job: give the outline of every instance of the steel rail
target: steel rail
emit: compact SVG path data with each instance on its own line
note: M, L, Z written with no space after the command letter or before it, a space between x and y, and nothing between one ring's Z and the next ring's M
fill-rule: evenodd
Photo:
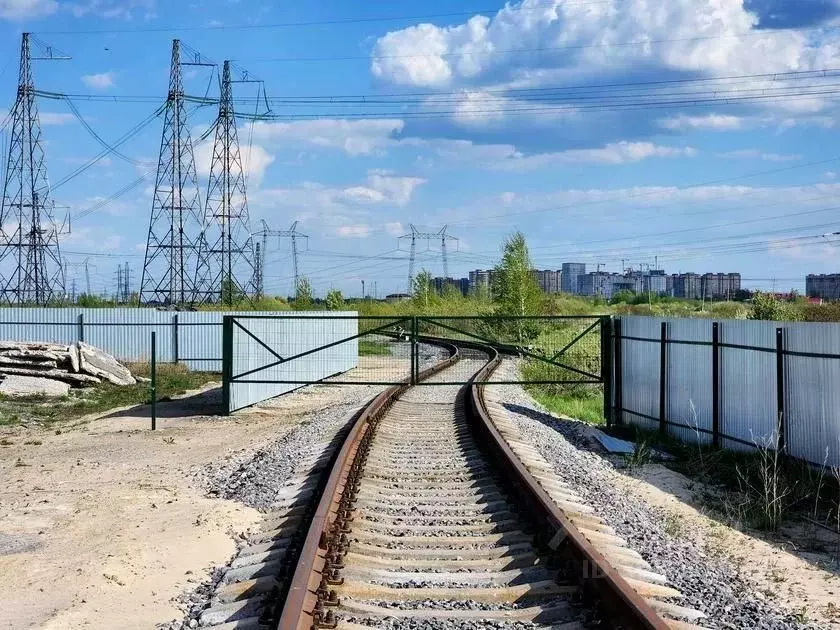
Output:
M585 537L554 502L512 450L495 426L484 402L482 381L486 381L501 362L499 350L477 342L446 340L423 336L424 342L455 347L452 357L419 374L422 380L451 366L459 359L458 346L480 350L487 353L489 360L468 381L469 392L465 398L468 422L477 434L478 442L505 474L501 476L512 486L518 499L528 508L528 516L541 526L541 542L546 545L560 533L561 546L557 550L582 568L578 576L585 593L595 596L609 617L622 627L666 630L671 627L619 573L616 569ZM394 401L411 386L406 382L389 389L377 396L360 415L341 448L327 482L307 535L276 626L277 630L308 630L320 627L334 627L334 618L329 608L337 603L335 592L328 587L340 584L341 557L347 548L348 523L352 520L350 497L357 491L364 458L372 443L374 424L385 415Z
M486 381L502 361L498 352L491 349L496 355L486 365L473 376L470 383L470 394L467 398L468 409L467 418L482 439L477 440L486 448L488 453L505 471L504 480L513 486L516 491L515 495L527 505L530 516L538 520L544 543L560 540L560 550L580 568L578 575L584 589L598 596L610 617L622 627L666 630L671 627L619 573L613 565L592 545L554 502L506 442L491 419L484 402L484 386L476 381Z
M383 416L398 397L412 386L408 379L401 384L394 386L381 393L366 406L349 432L335 460L299 555L299 559L290 583L278 622L277 628L309 630L317 626L321 616L323 600L329 595L324 592L326 585L336 577L333 573L336 569L329 537L339 535L349 515L349 506L345 505L342 498L350 480L355 482L352 468L357 465L359 450L369 444L372 435L371 424ZM460 358L457 346L444 340L431 342L450 349L451 357L419 373L418 379L423 380L455 364Z

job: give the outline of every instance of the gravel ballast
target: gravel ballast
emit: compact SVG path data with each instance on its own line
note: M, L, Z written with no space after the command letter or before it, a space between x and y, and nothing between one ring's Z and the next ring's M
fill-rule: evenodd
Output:
M820 626L802 622L792 613L774 605L737 574L737 569L723 559L707 557L700 543L690 538L675 537L666 533L666 513L627 493L616 482L614 464L591 450L586 424L576 421L559 419L545 411L520 385L494 385L486 389L486 396L497 401L509 411L509 419L517 425L521 433L552 465L558 477L567 483L636 551L659 572L667 576L669 583L682 592L684 597L680 604L703 612L709 617L701 622L704 627L758 629L816 628ZM505 360L493 377L499 380L515 380L519 375L516 361Z
M386 388L380 385L361 385L341 386L344 392L339 403L330 404L302 416L300 422L288 433L258 449L236 454L224 462L196 471L196 482L204 488L208 495L236 501L263 512L269 512L281 501L282 493L295 478L306 472L308 463L322 454L331 444L335 447L338 434L349 429L351 421L361 407ZM159 630L183 630L198 626L198 618L207 607L231 562L235 559L235 554L225 566L216 568L208 578L192 591L184 594L179 598L178 603L185 613L185 618L158 625ZM430 367L449 356L445 350L436 346L420 344L419 353L420 370ZM236 542L239 549L246 545L246 536L240 535ZM316 385L311 387L332 387L328 385Z

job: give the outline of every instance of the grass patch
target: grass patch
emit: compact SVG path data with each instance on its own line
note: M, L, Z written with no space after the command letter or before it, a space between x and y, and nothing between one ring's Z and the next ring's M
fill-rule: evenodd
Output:
M550 391L547 386L533 385L525 387L534 399L551 412L571 417L595 425L602 425L606 422L603 411L603 397L600 392L596 391L591 394L557 393Z
M671 436L627 426L611 428L610 433L671 455L674 459L663 462L668 467L708 486L698 498L704 505L734 525L766 531L777 531L784 522L792 518L806 517L824 523L840 532L840 476L828 467L814 467L800 461L777 455L775 450L763 446L755 451L741 452L701 445L681 443Z
M25 422L34 422L45 425L77 419L88 414L104 412L110 409L149 403L149 383L141 383L124 387L103 383L91 388L72 390L70 395L57 398L42 396L9 397L0 395L0 425L11 426ZM157 384L158 400L164 400L221 379L219 374L205 372L192 372L182 365L165 365L157 365ZM146 364L135 364L128 366L135 376L150 378L150 366Z
M359 356L389 356L392 354L388 343L384 342L367 340L359 340L358 347Z

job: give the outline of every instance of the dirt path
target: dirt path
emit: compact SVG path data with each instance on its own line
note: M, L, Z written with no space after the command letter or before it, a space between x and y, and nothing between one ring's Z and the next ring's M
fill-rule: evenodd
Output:
M61 433L31 428L0 429L0 576L0 628L43 628L49 630L88 628L151 628L182 614L171 600L204 579L213 566L224 563L236 548L231 535L245 530L259 520L258 512L231 501L207 498L193 484L191 470L276 439L292 429L305 414L339 401L346 387L320 386L301 390L227 418L203 415L218 409L218 390L160 405L159 431L149 431L148 409L138 408L63 428Z

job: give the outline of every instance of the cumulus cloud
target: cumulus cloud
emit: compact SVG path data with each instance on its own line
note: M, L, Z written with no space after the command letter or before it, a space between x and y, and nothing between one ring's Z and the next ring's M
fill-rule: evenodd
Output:
M139 15L147 19L155 17L156 0L85 0L67 3L65 7L73 16L78 18L90 15L95 15L107 19L116 19L129 20Z
M58 9L58 2L55 0L0 0L0 18L13 21L29 19L33 19L50 15Z
M652 11L647 0L612 0L598 4L560 0L524 0L506 5L492 17L477 15L459 25L441 27L423 24L388 33L377 41L373 51L371 70L375 77L395 84L428 87L440 87L502 76L507 79L521 78L523 68L536 65L527 55L499 54L503 51L540 48L540 66L582 69L652 67L688 72L740 74L833 66L838 57L837 46L821 46L802 32L791 30L758 30L758 16L745 8L743 0L673 0Z
M71 114L64 113L44 112L40 112L39 117L40 121L43 126L58 126L73 123L76 121L75 117Z
M406 231L401 222L387 222L385 225L385 229L388 234L392 236L401 236L406 233Z
M243 169L248 178L248 183L254 186L260 186L267 169L275 160L275 156L267 151L260 145L252 144L250 151L246 149L241 149L241 155L243 162ZM213 142L210 140L194 147L194 154L197 174L202 177L209 176L212 164Z
M285 147L294 147L305 146L337 149L354 156L374 154L395 143L395 137L403 130L404 124L402 120L386 119L366 119L354 120L332 119L299 121L270 123L259 122L254 125L254 139L268 143L276 143Z
M370 235L371 227L366 224L354 224L352 225L344 225L336 227L336 235L342 238L366 238Z
M802 156L798 154L781 154L761 151L757 149L742 149L717 154L721 157L729 159L755 159L772 162L785 162L802 160Z
M506 158L490 165L495 168L523 171L530 170L558 163L587 163L617 165L638 162L649 158L684 157L693 157L698 154L696 149L689 147L673 147L657 145L650 142L623 142L611 143L601 148L585 149L575 149L551 153L536 154L527 156L516 153Z
M743 126L744 121L742 117L712 113L707 115L693 116L682 114L676 116L660 119L658 122L660 126L666 129L677 131L692 130L704 130L725 131L739 129Z
M92 89L103 90L114 86L116 75L114 72L109 71L104 73L85 75L81 76L81 81L88 87Z

